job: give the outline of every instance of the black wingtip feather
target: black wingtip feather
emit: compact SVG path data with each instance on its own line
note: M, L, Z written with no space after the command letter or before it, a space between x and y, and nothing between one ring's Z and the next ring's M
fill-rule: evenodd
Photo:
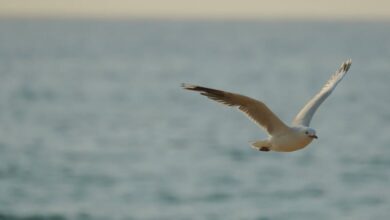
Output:
M341 67L341 70L347 72L349 69L352 63L352 61L353 60L349 59L343 63Z
M219 90L209 88L205 87L199 86L183 83L182 82L182 86L183 88L188 90L201 92L202 95L206 95L212 94L218 96L224 96L224 92Z

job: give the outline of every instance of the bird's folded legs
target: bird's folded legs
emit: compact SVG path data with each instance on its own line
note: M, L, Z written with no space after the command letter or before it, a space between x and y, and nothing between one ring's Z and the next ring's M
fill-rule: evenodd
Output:
M263 151L267 152L271 150L267 147L262 147L258 149L260 150L258 151Z

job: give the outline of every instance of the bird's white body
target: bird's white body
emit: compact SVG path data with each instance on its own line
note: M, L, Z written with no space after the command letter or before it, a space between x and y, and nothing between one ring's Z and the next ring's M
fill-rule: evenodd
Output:
M251 143L253 147L261 151L266 151L289 152L298 150L303 148L312 142L312 140L317 138L316 131L308 126L316 110L332 92L340 81L341 81L351 66L351 59L342 64L340 68L335 72L322 88L299 112L293 121L292 126L288 126L281 120L262 102L242 95L195 85L187 84L182 85L184 89L200 92L200 94L206 96L211 99L229 106L236 107L240 110L261 127L265 129L269 135L269 139L257 141Z
M260 150L263 146L273 151L282 152L290 152L295 151L301 149L305 147L312 142L313 138L306 135L302 131L308 129L304 127L289 127L289 129L285 131L269 136L269 138L265 140L256 141L251 143L254 148Z

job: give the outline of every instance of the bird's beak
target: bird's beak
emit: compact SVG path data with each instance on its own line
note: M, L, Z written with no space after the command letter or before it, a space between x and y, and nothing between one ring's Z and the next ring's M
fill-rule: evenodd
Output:
M314 135L310 135L312 136L308 136L315 139L318 139L318 136Z

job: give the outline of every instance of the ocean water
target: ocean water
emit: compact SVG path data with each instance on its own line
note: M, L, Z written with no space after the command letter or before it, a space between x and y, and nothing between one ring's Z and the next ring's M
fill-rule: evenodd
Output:
M186 21L131 20L127 21L57 20L23 20L1 19L0 24L0 219L25 220L63 220L67 219L88 220L118 219L129 220L237 220L311 220L340 219L347 220L390 220L390 23L358 22ZM318 91L332 73L348 58L353 58L353 63L349 73L315 115L312 124L320 138L303 150L291 153L258 152L250 148L248 141L265 138L266 134L241 114L180 88L180 83L187 82L240 93L262 100L286 122L290 121L308 99Z

